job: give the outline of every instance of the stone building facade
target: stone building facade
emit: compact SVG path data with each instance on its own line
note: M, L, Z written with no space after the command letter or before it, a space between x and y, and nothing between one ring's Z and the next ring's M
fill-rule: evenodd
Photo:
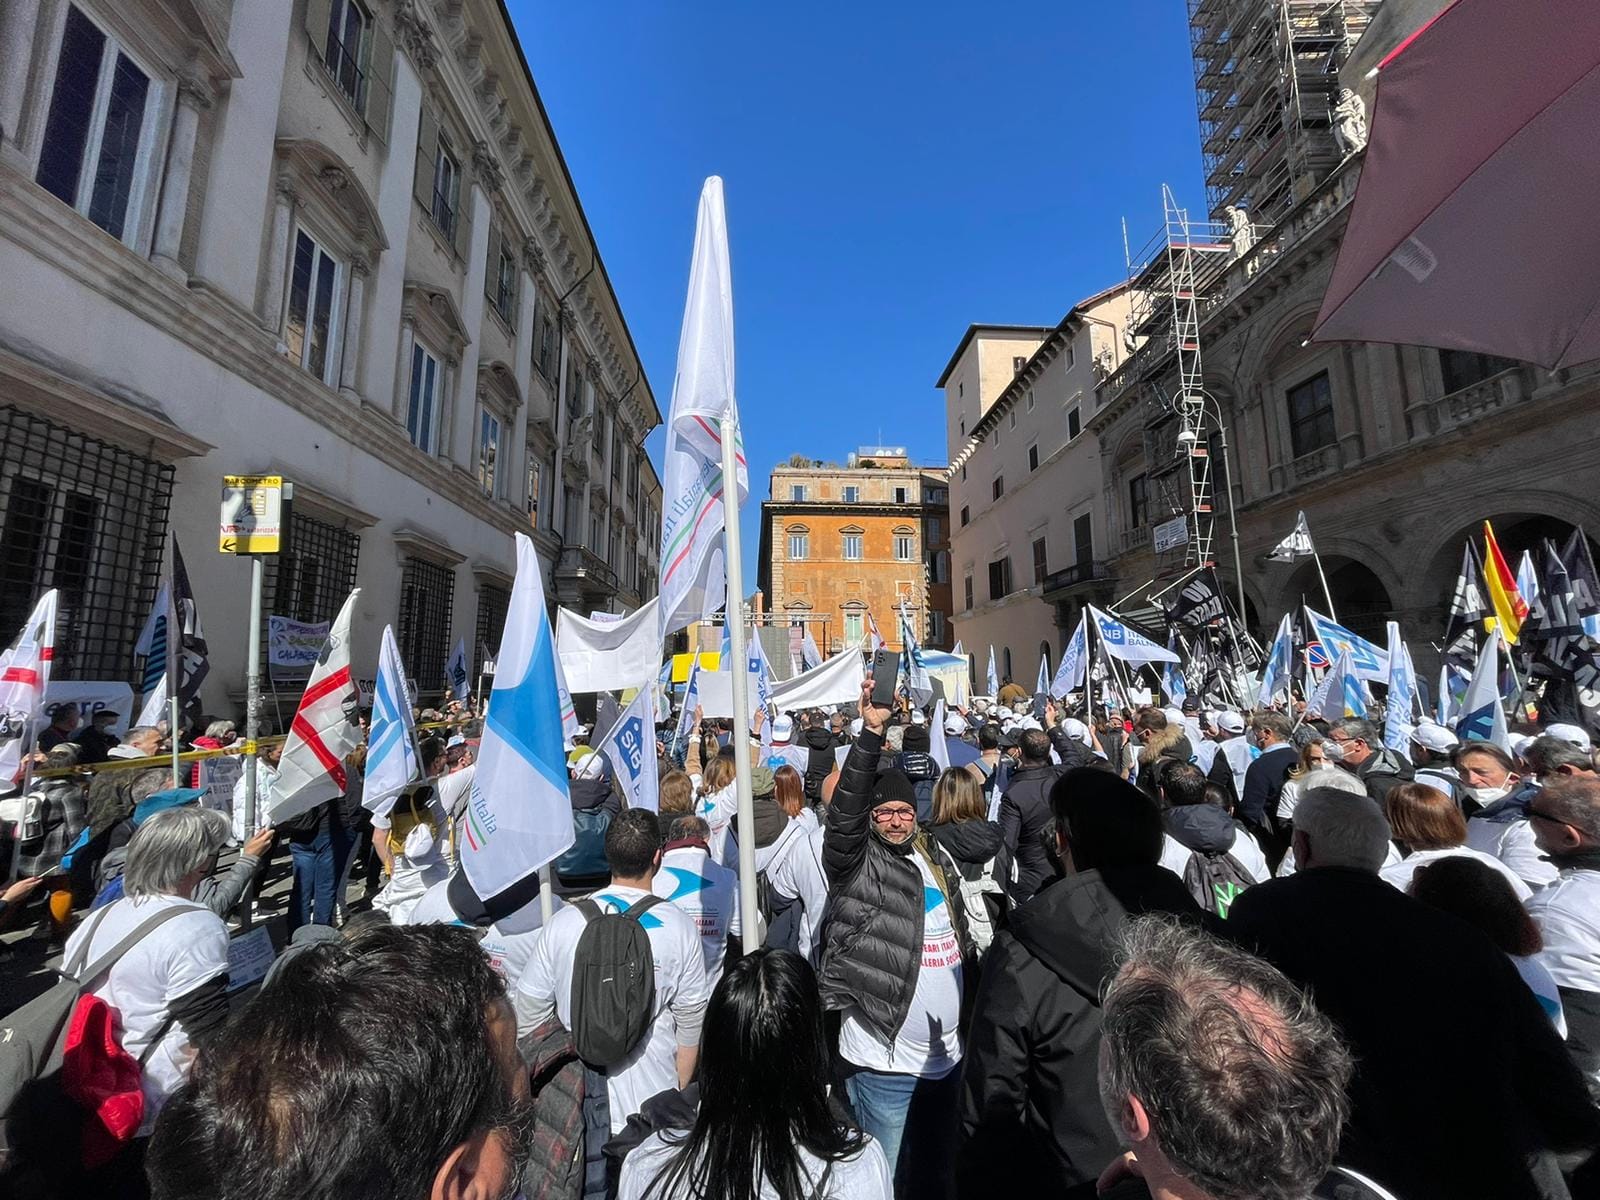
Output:
M898 615L902 599L923 646L948 650L952 644L949 497L945 468L913 465L901 447L864 447L842 467L801 460L772 470L768 500L763 503L756 583L773 622L806 621L825 656L847 645L869 645L869 613L889 647L901 649Z
M227 712L242 694L248 569L217 551L217 503L223 474L281 474L297 485L287 550L268 563L265 612L311 621L330 618L352 585L363 588L355 626L356 669L371 671L382 626L394 624L408 668L425 694L435 690L455 639L496 646L514 569L513 532L529 532L537 545L551 603L627 611L654 594L659 487L641 444L661 416L505 8L491 0L15 0L0 8L0 314L0 627L8 637L41 588L63 589L61 673L70 678L128 679L133 641L157 590L167 529L177 532L211 643L205 706Z

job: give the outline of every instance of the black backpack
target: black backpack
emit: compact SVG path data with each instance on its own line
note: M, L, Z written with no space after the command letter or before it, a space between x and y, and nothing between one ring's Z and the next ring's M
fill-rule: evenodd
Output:
M1196 850L1191 852L1184 869L1183 881L1190 894L1204 911L1225 919L1234 900L1254 882L1236 858L1230 853L1209 853Z
M623 1061L642 1041L653 1019L655 992L652 949L639 917L664 900L654 895L641 898L621 913L608 911L590 897L575 902L586 923L575 950L571 992L571 1033L578 1056L594 1067L607 1070Z

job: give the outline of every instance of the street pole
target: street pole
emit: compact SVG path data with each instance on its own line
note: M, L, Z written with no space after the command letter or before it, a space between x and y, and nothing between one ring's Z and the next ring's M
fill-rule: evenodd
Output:
M251 584L249 608L246 686L246 728L244 762L245 798L244 835L248 840L256 831L258 780L257 772L259 725L261 704L260 685L260 636L263 583L263 565L261 555L251 555ZM250 928L255 885L253 879L240 906L241 928Z
M1228 508L1232 553L1235 569L1239 621L1242 629L1246 627L1245 595L1233 490L1232 485L1234 479L1226 431L1218 409L1217 419L1224 470L1226 478Z
M743 952L748 955L759 948L761 940L757 917L759 911L756 882L754 821L749 743L750 700L746 664L748 659L744 606L742 598L742 553L739 523L737 459L737 420L731 405L720 427L722 459L725 554L727 581L725 612L729 620L730 676L733 706L733 731L731 743L736 771L736 825L739 878Z

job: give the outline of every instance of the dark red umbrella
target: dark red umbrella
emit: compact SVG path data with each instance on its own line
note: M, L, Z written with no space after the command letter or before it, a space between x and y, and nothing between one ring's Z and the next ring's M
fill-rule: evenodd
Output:
M1347 230L1312 339L1420 344L1488 353L1554 368L1600 358L1600 4L1593 0L1457 0L1380 64L1370 140Z

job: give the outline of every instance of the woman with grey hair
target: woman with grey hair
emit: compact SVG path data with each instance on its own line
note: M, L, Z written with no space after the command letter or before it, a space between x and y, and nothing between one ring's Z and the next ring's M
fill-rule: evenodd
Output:
M137 1139L147 1138L163 1103L186 1079L194 1053L193 1043L222 1026L227 1016L228 930L220 917L192 898L196 890L210 875L231 830L226 816L191 804L158 812L143 821L127 847L123 897L90 915L68 941L62 961L77 970L95 962L130 938L134 943L98 979L84 981L88 990L118 1013L121 1047L142 1065L145 1109ZM142 1155L142 1140L128 1152Z

